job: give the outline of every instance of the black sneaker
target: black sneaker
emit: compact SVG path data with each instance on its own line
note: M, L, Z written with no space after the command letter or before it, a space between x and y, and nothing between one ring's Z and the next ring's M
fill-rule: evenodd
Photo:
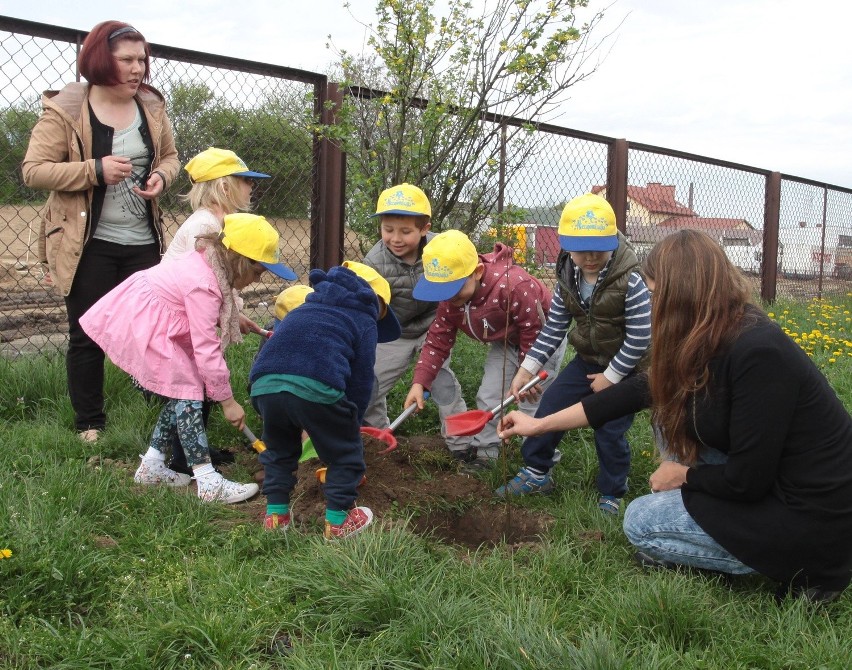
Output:
M458 450L449 450L454 459L462 463L470 463L476 459L476 449L472 447L467 447L466 449Z
M230 450L226 449L217 449L213 447L208 447L211 459L212 465L228 464L233 463L235 459L234 453Z

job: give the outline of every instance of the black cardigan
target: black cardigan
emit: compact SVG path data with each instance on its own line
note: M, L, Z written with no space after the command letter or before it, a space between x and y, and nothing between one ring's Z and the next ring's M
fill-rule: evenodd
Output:
M685 508L703 530L741 561L761 574L786 584L816 586L829 590L843 590L852 579L852 418L815 364L778 326L756 308L749 308L748 323L730 347L710 362L711 380L694 404L686 431L693 439L728 454L728 463L689 468L682 492ZM604 391L584 398L582 403L591 425L596 427L613 418L651 406L646 375L639 374Z

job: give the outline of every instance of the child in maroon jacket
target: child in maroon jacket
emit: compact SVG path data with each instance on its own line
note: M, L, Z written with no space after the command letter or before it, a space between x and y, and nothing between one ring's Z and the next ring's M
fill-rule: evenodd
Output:
M544 284L513 263L513 249L497 242L492 253L478 254L474 245L465 234L457 230L448 230L434 237L423 249L423 275L412 292L416 299L440 302L414 371L413 384L404 403L406 407L415 402L422 408L424 391L428 390L451 351L459 329L474 340L488 344L489 348L476 400L478 409L491 410L509 394L511 381L546 320L552 294ZM476 455L475 468L489 467L498 459L500 442L496 435L496 418L471 439L470 448ZM543 368L551 378L555 377L565 350L564 341ZM520 403L521 410L533 416L538 406L537 399Z

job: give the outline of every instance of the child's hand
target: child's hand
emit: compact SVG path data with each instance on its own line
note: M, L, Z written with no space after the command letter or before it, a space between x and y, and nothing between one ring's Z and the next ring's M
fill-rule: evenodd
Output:
M586 376L591 382L590 386L591 390L596 393L601 391L613 385L611 381L605 377L604 373L594 373Z
M414 383L411 388L403 404L403 410L413 403L416 403L419 411L424 408L424 388L422 384Z
M226 420L241 431L245 424L244 417L245 417L245 413L241 405L235 401L233 397L232 397L221 402L222 409Z
M536 385L524 392L519 391L522 387L534 378L533 374L523 368L519 368L512 381L510 390L512 394L518 402L529 399L532 403L537 399L540 394L540 386Z
M242 334L254 333L265 336L266 331L263 330L258 324L241 313L239 315L239 329Z

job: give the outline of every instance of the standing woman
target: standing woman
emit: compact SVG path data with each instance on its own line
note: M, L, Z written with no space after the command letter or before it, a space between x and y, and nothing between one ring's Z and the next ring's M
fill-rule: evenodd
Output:
M69 345L66 360L69 393L79 437L86 442L95 442L106 423L103 394L105 353L80 329L79 318L101 297L133 273L157 264L164 249L161 214L156 200L177 175L180 166L163 96L148 84L150 52L146 39L133 26L117 21L106 21L95 26L84 41L78 60L78 71L89 83L71 82L60 91L47 91L42 98L43 112L33 130L22 168L25 185L52 191L42 212L38 254L65 299L69 325Z

